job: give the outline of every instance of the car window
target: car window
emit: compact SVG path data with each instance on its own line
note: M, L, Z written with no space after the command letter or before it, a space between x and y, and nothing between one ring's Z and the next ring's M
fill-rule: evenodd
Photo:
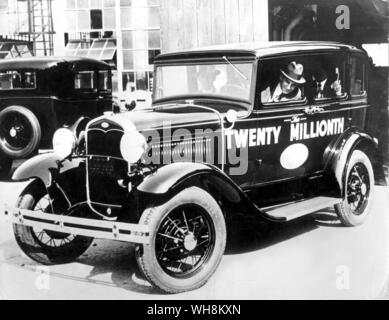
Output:
M350 73L351 71L350 80L350 92L352 96L358 96L363 95L367 92L365 91L366 71L366 65L363 58L361 57L355 56L351 56L351 68Z
M345 77L346 71L346 62L344 54L319 54L311 57L311 61L309 63L309 67L307 71L307 75L309 79L310 90L314 100L319 102L323 100L336 99L340 99L346 97Z
M285 58L267 59L262 62L261 67L261 71L259 74L259 82L256 94L259 95L260 100L264 106L270 107L276 105L288 103L300 103L305 101L305 89L307 81L306 76L306 63L305 59L298 57Z
M109 76L109 71L105 70L98 72L98 89L101 91L108 91L112 89L111 86L111 82Z
M24 74L24 88L28 88L32 89L36 87L36 77L35 72L29 71L25 71Z
M253 62L234 62L230 63L226 62L224 63L215 63L187 64L167 66L157 66L156 70L155 97L156 100L180 96L196 96L203 95L236 99L246 101L250 101L250 92L253 66Z
M299 105L305 102L308 98L318 102L331 99L340 99L346 97L345 79L346 67L345 55L328 53L318 54L313 54L284 58L279 58L267 59L262 62L259 75L258 88L256 93L261 102L264 107L277 107L294 104Z
M82 90L91 90L95 88L96 88L95 83L95 72L93 71L81 71L77 73L76 72L75 81L75 89Z
M0 90L26 89L36 89L36 76L35 72L31 71L25 71L10 70L6 71L0 71Z

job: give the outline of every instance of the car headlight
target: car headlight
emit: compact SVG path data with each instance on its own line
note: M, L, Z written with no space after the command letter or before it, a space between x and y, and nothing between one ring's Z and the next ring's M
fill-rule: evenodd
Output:
M66 158L68 156L72 153L76 145L76 138L71 130L70 130L66 128L61 128L57 130L54 134L52 142L53 142L53 149L55 154L62 158Z
M126 131L122 137L120 143L120 148L121 154L124 160L131 164L132 163L136 163L142 156L146 152L147 148L147 143L145 138L142 134L137 131Z

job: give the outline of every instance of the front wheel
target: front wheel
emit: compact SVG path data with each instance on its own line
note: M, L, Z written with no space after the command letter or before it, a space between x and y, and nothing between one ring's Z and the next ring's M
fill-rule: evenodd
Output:
M335 209L340 220L346 226L355 226L363 223L368 216L373 194L374 180L374 175L371 163L367 155L363 152L359 150L355 150L352 154L348 164L343 187L343 201L335 206Z
M193 187L182 191L163 205L146 209L140 218L140 224L148 225L150 232L150 243L137 248L137 261L146 278L155 286L165 292L174 293L192 290L203 286L216 270L224 253L226 242L226 227L223 213L214 198L204 190L197 187Z
M16 241L23 252L32 259L38 262L46 265L72 262L87 250L93 240L93 238L63 233L41 229L42 228L31 227L19 224L14 224L13 228ZM56 211L61 211L56 204L56 200L49 197L45 188L40 184L33 182L22 194L18 200L17 207L19 208L48 213L52 212L52 207Z

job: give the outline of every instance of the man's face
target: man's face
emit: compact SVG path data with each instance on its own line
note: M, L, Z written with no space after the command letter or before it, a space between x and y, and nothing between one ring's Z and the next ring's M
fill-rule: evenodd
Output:
M281 76L280 86L283 94L288 94L292 92L297 86L298 85L294 82L285 77Z

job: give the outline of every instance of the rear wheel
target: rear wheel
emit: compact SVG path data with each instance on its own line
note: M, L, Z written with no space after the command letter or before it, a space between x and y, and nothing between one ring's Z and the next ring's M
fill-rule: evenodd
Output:
M10 106L0 112L0 150L6 155L14 159L27 157L33 153L39 146L41 139L41 128L38 120L34 114L31 111L24 107L18 106Z
M224 252L226 243L226 227L223 214L219 206L212 196L203 190L196 187L192 187L181 192L166 203L158 207L146 209L141 218L140 223L149 226L150 236L150 244L140 246L137 251L137 261L146 278L154 285L165 292L174 293L196 289L205 284L215 271L220 262Z
M350 159L348 165L343 188L344 192L343 200L340 204L334 205L338 216L342 223L347 226L353 226L361 224L365 221L368 216L373 193L374 181L374 175L371 163L369 159L365 153L359 150L355 150L352 154Z
M19 224L14 224L13 227L15 237L18 244L24 253L32 259L43 264L52 264L65 263L73 261L87 250L93 240L93 238L51 231L33 227L26 226ZM51 199L47 193L46 189L40 184L36 183L32 183L23 193L19 198L17 206L19 208L27 209L45 213L52 212L52 203L55 211L60 212L60 208L56 208L55 203L56 199Z

